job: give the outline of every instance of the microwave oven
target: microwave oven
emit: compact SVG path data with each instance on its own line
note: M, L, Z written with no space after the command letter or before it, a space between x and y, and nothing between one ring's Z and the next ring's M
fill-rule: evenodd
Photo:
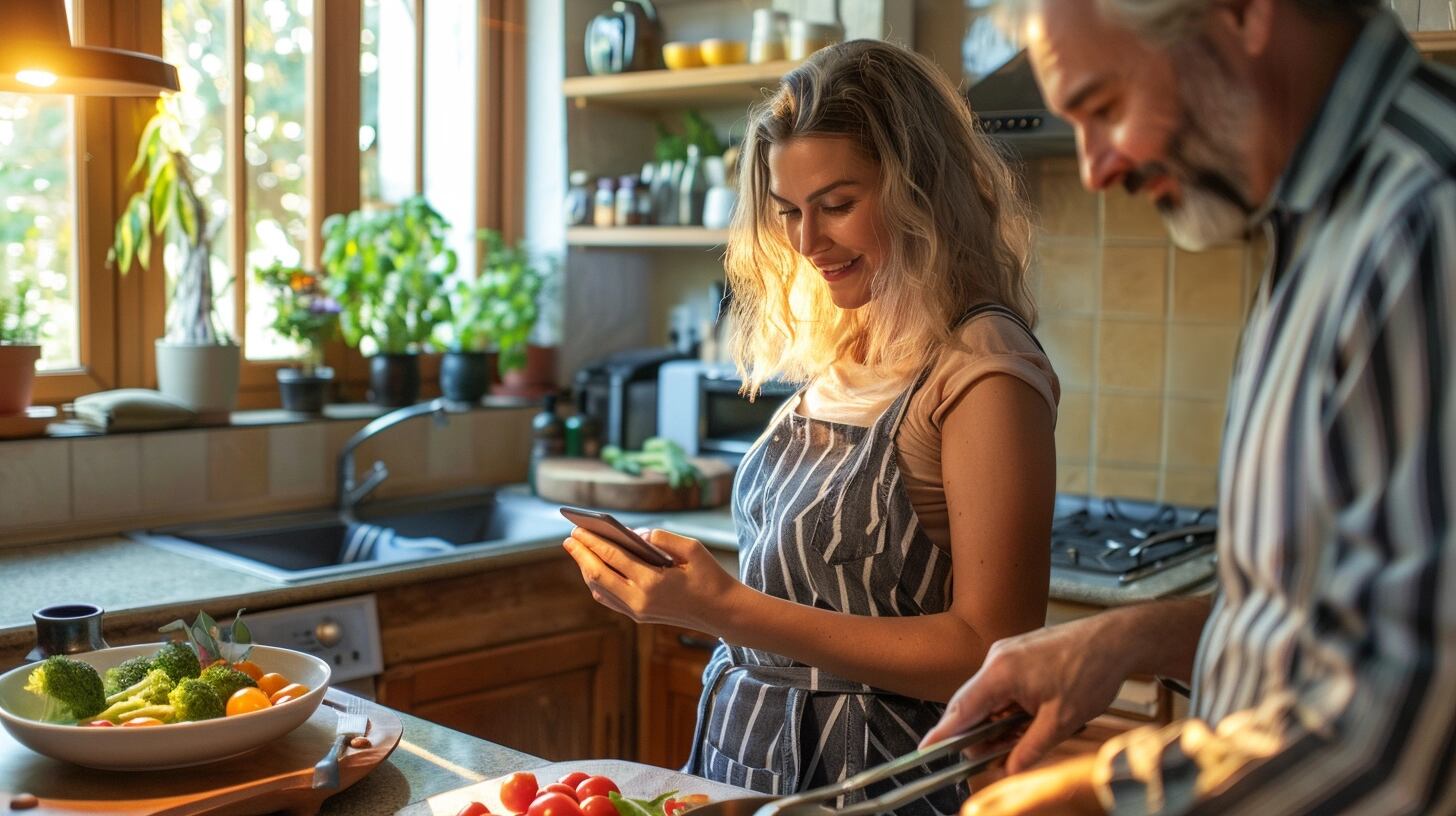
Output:
M737 463L759 437L784 401L797 391L797 385L775 382L766 382L753 402L740 394L742 381L731 363L705 363L697 361L675 361L663 364L659 372L658 399L658 435L676 442L690 455L711 456Z

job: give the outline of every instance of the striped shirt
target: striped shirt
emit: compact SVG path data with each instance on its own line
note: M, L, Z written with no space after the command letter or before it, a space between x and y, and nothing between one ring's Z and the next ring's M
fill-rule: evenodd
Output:
M1456 72L1422 61L1392 15L1384 11L1368 21L1271 198L1264 224L1270 239L1270 263L1244 334L1232 381L1220 470L1219 591L1198 648L1190 720L1128 733L1102 747L1097 771L1098 795L1116 813L1391 814L1456 813L1456 539L1450 517L1456 510L1456 114Z

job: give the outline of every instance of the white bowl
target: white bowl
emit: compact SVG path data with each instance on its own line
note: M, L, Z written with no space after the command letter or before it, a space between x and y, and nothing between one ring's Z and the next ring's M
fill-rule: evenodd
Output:
M145 727L110 728L52 724L37 721L43 706L42 698L23 689L35 664L22 665L0 676L0 723L17 741L39 754L88 767L106 770L157 770L204 764L244 753L285 735L309 719L322 700L332 675L329 665L313 655L276 647L255 646L249 659L266 672L276 672L311 689L306 695L279 706L245 714L202 721ZM153 654L161 643L115 647L71 656L103 671L135 656Z

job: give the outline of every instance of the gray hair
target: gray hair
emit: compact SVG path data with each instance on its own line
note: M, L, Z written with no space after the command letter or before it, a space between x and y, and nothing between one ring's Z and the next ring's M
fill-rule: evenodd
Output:
M1095 0L1102 13L1128 27L1143 39L1165 46L1180 42L1217 6L1217 0ZM1354 19L1365 17L1386 4L1386 0L1290 0L1305 14L1315 19L1335 17ZM1004 19L1020 29L1020 22L1046 4L1047 0L1002 0Z

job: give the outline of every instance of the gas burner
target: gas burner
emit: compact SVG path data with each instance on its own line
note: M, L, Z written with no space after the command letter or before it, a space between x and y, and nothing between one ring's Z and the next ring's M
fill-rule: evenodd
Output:
M1215 543L1217 514L1215 508L1193 508L1138 500L1073 496L1058 496L1051 538L1051 558L1053 570L1066 578L1100 585L1121 586L1211 552Z

